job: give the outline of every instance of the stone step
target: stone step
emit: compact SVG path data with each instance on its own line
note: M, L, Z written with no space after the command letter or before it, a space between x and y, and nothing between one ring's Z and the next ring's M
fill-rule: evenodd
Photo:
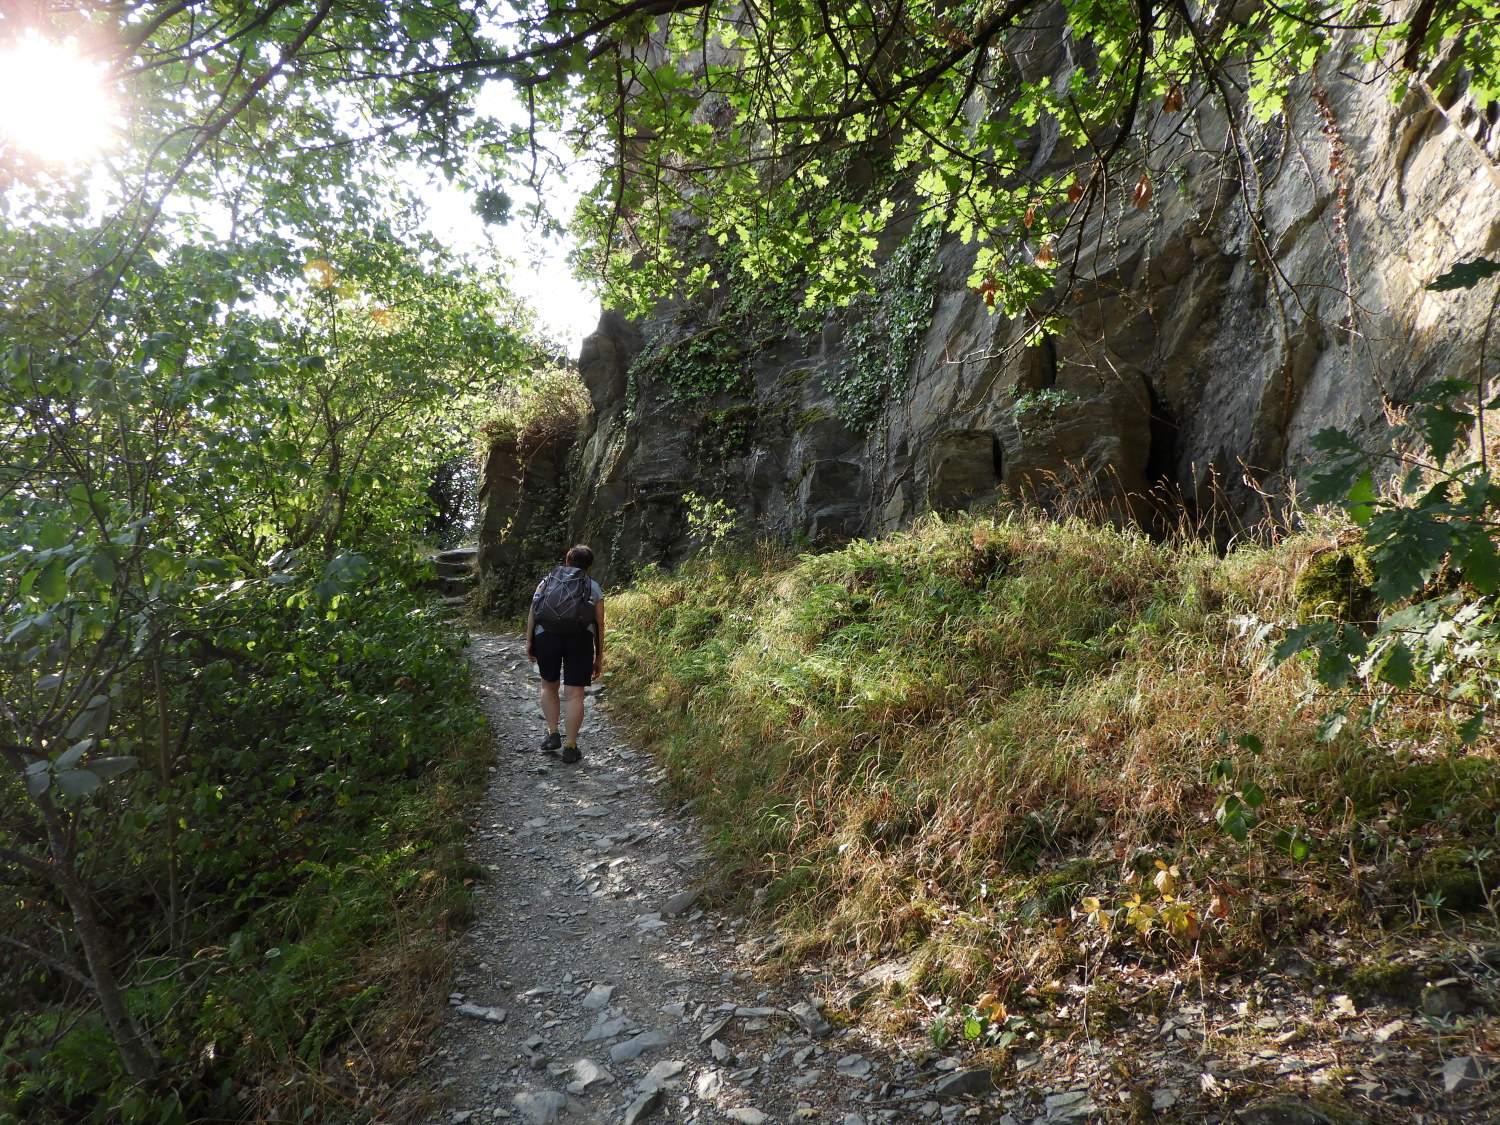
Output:
M477 576L478 547L466 546L433 553L430 557L433 562L436 576L436 588L445 595L456 595L470 590Z
M446 550L435 553L432 557L435 563L440 565L448 564L472 566L476 563L478 556L478 548L474 546L466 546Z

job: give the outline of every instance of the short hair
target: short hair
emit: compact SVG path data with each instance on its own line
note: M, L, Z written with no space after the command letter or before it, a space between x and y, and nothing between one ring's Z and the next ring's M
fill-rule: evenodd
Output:
M565 565L584 570L591 568L594 562L594 554L590 547L580 544L569 549L565 558Z

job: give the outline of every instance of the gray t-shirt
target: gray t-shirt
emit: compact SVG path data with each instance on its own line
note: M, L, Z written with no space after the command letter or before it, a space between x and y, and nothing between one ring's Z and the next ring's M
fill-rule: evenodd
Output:
M590 579L590 591L593 604L597 605L605 599L602 589L596 581ZM533 599L535 603L541 596L542 588L546 581L545 577L538 585L534 593ZM591 622L587 630L591 635L595 630L595 625ZM534 631L538 634L544 633L544 628L538 625Z

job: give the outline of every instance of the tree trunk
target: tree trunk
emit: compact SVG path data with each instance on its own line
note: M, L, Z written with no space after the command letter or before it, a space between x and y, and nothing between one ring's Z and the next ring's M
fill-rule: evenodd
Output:
M149 1038L129 1013L112 966L109 947L95 917L92 893L78 876L60 813L48 792L35 798L45 822L52 859L52 877L67 900L73 917L75 933L81 945L103 1016L129 1075L139 1083L153 1079L159 1068L159 1056Z

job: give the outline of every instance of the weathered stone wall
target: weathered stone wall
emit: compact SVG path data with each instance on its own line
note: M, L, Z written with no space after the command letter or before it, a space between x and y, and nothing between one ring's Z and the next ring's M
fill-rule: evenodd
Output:
M486 613L506 617L525 613L534 587L549 566L558 564L570 543L566 540L572 486L578 469L573 442L552 440L537 448L519 449L513 442L495 444L487 451L480 471L478 538L479 608Z
M1281 496L1309 457L1309 438L1325 425L1375 427L1418 386L1439 376L1475 376L1490 289L1438 294L1422 288L1453 263L1500 244L1500 185L1493 123L1464 97L1415 91L1393 101L1390 84L1350 50L1329 56L1271 125L1236 120L1253 160L1237 166L1224 112L1211 107L1157 118L1150 126L1155 192L1146 211L1130 207L1126 192L1095 207L1053 250L1063 263L1053 306L1032 311L1067 317L1066 328L1028 342L1033 322L994 315L967 286L973 248L943 244L932 319L906 381L868 432L842 424L827 379L851 361L840 319L811 332L787 331L770 322L742 342L743 392L686 404L673 401L660 372L636 360L646 338L689 336L711 316L706 303L665 299L651 322L637 327L607 313L579 359L596 412L574 495L573 533L595 544L606 579L645 562L675 563L692 550L686 494L722 499L738 512L743 530L785 538L844 538L897 528L926 510L964 508L1009 490L1062 501L1084 491L1114 511L1149 519L1152 490L1250 519L1263 509L1262 492ZM1077 164L1040 128L1034 167L1062 171ZM1330 168L1336 144L1342 171Z

